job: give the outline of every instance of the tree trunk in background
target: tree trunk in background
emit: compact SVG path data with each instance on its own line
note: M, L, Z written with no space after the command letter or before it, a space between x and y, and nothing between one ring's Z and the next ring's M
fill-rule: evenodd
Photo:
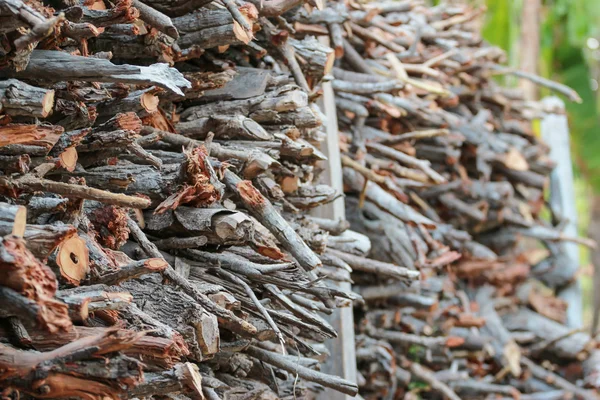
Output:
M528 0L523 2L521 24L520 63L519 67L523 71L536 74L538 71L538 61L540 53L540 22L541 0ZM521 80L519 86L524 92L526 99L530 100L534 100L538 98L538 90L536 85L529 81L525 80Z

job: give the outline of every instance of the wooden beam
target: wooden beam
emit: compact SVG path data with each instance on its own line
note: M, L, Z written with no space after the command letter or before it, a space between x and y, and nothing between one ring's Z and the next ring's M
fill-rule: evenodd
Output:
M567 222L563 234L570 236L578 236L577 225L577 216L574 181L570 151L570 143L568 122L563 101L556 97L549 97L542 100L545 108L553 108L564 112L546 116L541 122L541 133L544 140L551 145L550 157L557 165L550 177L550 203L553 209L559 213ZM563 273L575 277L572 283L559 290L558 296L568 303L567 318L566 325L573 329L583 327L582 312L582 299L581 286L576 274L580 264L578 244L563 242L558 245L564 254L565 261L560 267Z
M353 311L352 307L346 307L334 311L327 319L338 333L338 338L327 340L326 345L331 355L322 366L321 370L326 373L337 375L356 383L356 368L355 345ZM337 115L333 90L330 82L322 83L323 93L320 105L327 119L326 126L327 137L321 149L328 159L322 178L324 184L330 185L340 193L343 193L343 184L338 132ZM312 215L324 218L335 219L345 219L345 207L343 198L339 197L333 202L315 209ZM317 396L317 400L347 400L353 397L328 389ZM341 282L337 284L341 290L350 291L352 286L346 282ZM328 41L326 37L323 37L324 41Z

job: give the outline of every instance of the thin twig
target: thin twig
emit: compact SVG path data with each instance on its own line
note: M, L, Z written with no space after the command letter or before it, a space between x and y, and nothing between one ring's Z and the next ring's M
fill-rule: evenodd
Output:
M250 298L261 314L275 333L281 345L282 354L286 354L285 345L285 340L281 331L277 325L268 312L257 297L252 289L244 280L224 269L220 269L216 272L231 282L239 285L243 287L246 293Z

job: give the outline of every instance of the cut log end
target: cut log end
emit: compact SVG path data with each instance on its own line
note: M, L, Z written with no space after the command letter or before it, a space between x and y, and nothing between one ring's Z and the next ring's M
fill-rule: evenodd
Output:
M202 388L202 377L199 372L198 367L194 364L188 362L182 365L179 371L183 380L190 391L189 396L194 399L204 399Z
M342 54L338 56L338 48L336 48L334 52L330 52L326 57L326 61L323 72L326 75L330 74L334 65L336 58L341 58L343 55L343 48L340 50L342 50Z
M45 118L50 115L53 109L54 104L54 100L55 94L54 90L51 90L47 91L42 100L42 104L41 117Z
M152 258L154 259L150 259L146 260L145 265L146 269L158 272L164 271L168 266L168 264L165 260L158 258Z
M70 172L74 171L77 164L78 158L78 154L75 147L69 147L59 155L60 164L63 168Z
M278 248L262 246L258 246L256 249L257 252L262 255L274 260L282 260L286 258L286 254L280 251Z
M282 179L280 185L284 193L292 193L299 189L299 178L296 176L287 176Z
M142 121L143 125L152 127L163 131L175 133L175 129L172 123L168 119L163 111L159 107L156 112L151 113L143 118Z
M529 165L527 161L523 155L517 150L512 147L501 159L501 161L507 168L518 171L525 171L529 170Z
M453 336L451 336L446 339L446 346L449 348L457 347L462 345L465 343L465 339L461 337Z
M23 206L18 206L17 210L15 214L13 226L12 231L12 235L22 238L25 232L26 227L26 223L27 209Z
M69 316L72 320L80 323L86 321L89 317L89 306L91 302L91 298L85 298L75 307L69 306Z
M210 358L220 350L220 336L218 319L213 315L206 313L201 316L199 320L195 325L198 342L202 351L202 356L206 359Z
M344 51L344 47L340 45L341 46L335 46L334 51L335 59L340 59L344 56L345 52Z
M156 95L149 93L144 93L140 98L140 103L144 110L148 112L149 113L153 113L157 111L158 109L159 99Z
M94 10L100 11L102 10L106 10L107 8L104 2L100 0L94 0L86 2L86 5L89 9Z
M126 130L130 130L136 133L140 132L142 128L142 121L135 112L131 112L118 114L115 118L115 127L119 129ZM150 95L151 99L147 100L151 103L157 101L159 100L154 95ZM142 95L142 105L146 104L145 103L144 97ZM157 104L153 107L155 111L157 107Z
M259 124L250 118L246 118L243 122L243 127L250 133L258 139L263 140L269 140L273 137Z
M233 23L233 32L236 38L242 42L242 43L247 44L251 41L253 37L252 33L249 32L244 29L240 24L235 21Z
M133 210L134 219L140 227L142 229L144 229L146 225L144 215L142 210L138 209L133 209L132 212Z
M70 283L78 286L80 282L85 277L89 271L89 251L84 240L77 235L76 235L64 241L59 247L56 262L60 269L61 276Z

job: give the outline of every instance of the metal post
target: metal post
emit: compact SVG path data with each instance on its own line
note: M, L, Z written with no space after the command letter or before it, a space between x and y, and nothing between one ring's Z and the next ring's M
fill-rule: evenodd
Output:
M551 146L550 157L557 164L550 177L550 203L553 209L560 213L567 221L564 233L569 236L578 237L577 224L577 213L575 201L575 191L570 146L569 130L567 117L564 113L558 114L552 114L545 117L541 124L541 132L543 139ZM583 327L582 308L582 295L580 282L576 275L580 264L578 244L565 242L561 244L565 262L556 267L564 270L560 275L574 277L573 281L558 292L558 296L568 304L566 324L571 328L579 328ZM543 105L547 108L551 108L565 111L564 101L556 97L549 97L542 100Z

